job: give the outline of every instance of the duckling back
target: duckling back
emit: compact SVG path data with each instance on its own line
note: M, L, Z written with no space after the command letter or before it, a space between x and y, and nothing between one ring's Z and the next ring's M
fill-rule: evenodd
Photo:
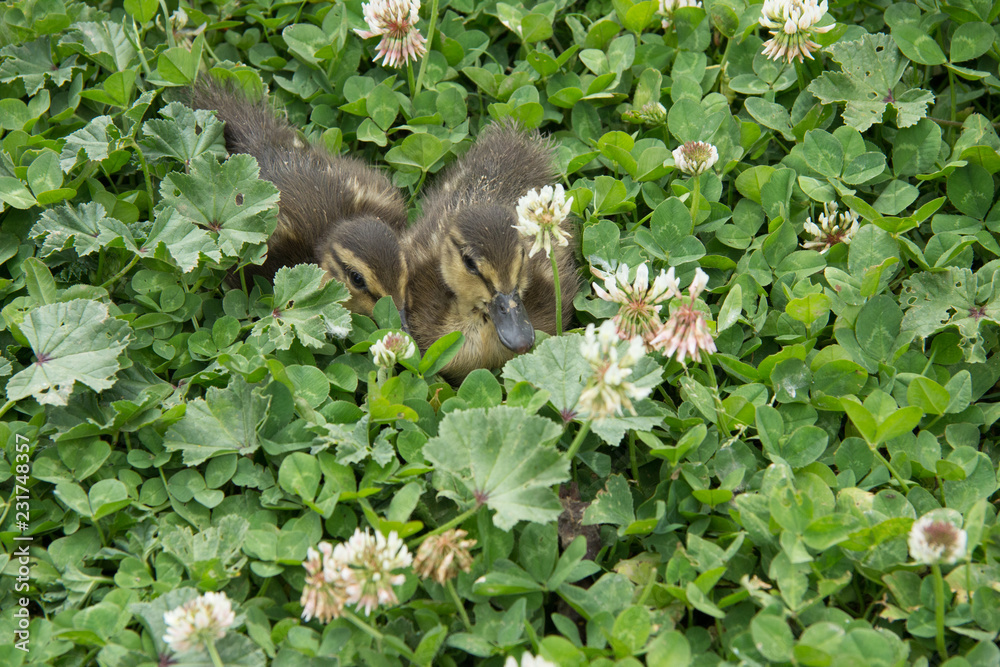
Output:
M228 152L250 154L258 161L261 178L272 182L280 192L278 225L268 244L268 255L264 265L247 267L248 272L272 279L278 268L305 262L316 262L333 277L346 284L352 296L346 305L353 310L370 315L375 302L382 296L391 295L402 310L405 290L405 261L398 237L406 228L406 206L401 194L383 174L357 159L333 155L300 139L293 127L286 120L277 117L265 101L252 101L231 87L206 78L193 88L192 107L216 110L217 116L227 124L224 133Z
M513 207L526 192L555 182L558 175L554 163L553 145L536 131L526 131L513 119L508 118L485 127L469 151L447 168L423 200L423 219L439 223L457 208L468 205L496 205Z

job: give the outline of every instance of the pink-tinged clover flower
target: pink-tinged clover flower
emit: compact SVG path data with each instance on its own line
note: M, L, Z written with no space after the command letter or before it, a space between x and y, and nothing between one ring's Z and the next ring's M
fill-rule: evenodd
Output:
M337 562L333 557L333 546L327 542L320 542L316 550L310 547L307 552L307 558L303 565L307 572L304 588L300 600L303 607L302 618L306 621L316 618L323 623L327 623L333 619L340 617L347 602L346 585L342 575L347 564Z
M688 291L689 298L681 298L679 306L674 309L669 318L649 343L652 347L662 351L665 356L674 356L683 366L688 358L700 363L702 352L710 354L716 352L716 345L707 325L704 313L696 308L696 300L707 285L708 277L699 267Z
M413 563L413 569L423 579L432 578L442 585L457 576L460 570L469 573L473 560L470 550L476 545L476 539L467 539L467 531L460 529L452 529L437 535L433 535L425 539L420 545Z
M604 282L604 286L593 282L593 287L597 296L603 300L620 304L619 310L613 319L619 337L625 341L639 336L645 344L647 352L652 349L649 344L662 325L659 315L662 302L680 294L673 266L667 271L661 271L650 286L647 266L644 262L636 270L634 282L629 283L629 267L622 263L615 273L605 273L596 269L591 269L592 273Z
M392 332L387 334L370 348L376 365L384 369L392 369L399 359L407 359L416 355L416 347L412 339L404 333L398 332Z
M377 36L383 37L376 48L375 63L381 59L384 66L401 67L412 61L416 61L426 53L426 40L416 27L420 4L419 0L372 0L362 5L363 15L370 30L355 30L356 34L365 39Z
M807 0L764 0L761 17L759 23L770 31L772 38L764 43L764 55L775 60L785 59L790 64L796 57L801 62L806 58L813 59L812 53L820 48L813 38L832 29L833 25L821 27L816 25L827 12L828 6L827 1Z
M334 546L322 541L318 546L318 550L310 548L303 566L307 572L306 582L301 599L304 620L315 618L325 623L342 615L345 607L350 604L369 615L380 605L388 606L398 604L398 598L393 588L405 582L405 575L395 572L412 564L412 556L396 532L391 532L387 537L376 531L373 536L368 530L357 529L348 541Z

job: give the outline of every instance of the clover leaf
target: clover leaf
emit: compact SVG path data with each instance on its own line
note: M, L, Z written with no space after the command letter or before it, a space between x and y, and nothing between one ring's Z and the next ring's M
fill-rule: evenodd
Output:
M77 381L96 391L108 390L115 382L114 375L121 367L118 358L129 342L131 330L126 322L110 316L108 308L105 304L90 300L78 299L68 302L45 305L28 312L20 326L21 331L30 344L35 355L35 361L11 378L7 386L7 399L14 402L32 395L40 404L66 405Z
M891 36L883 34L866 34L859 41L835 43L828 48L833 60L841 65L842 72L826 72L809 84L808 90L824 103L845 102L844 122L862 132L875 123L880 123L887 106L891 105L897 111L896 124L899 128L910 127L927 115L927 106L935 101L932 92L917 88L908 88L898 85L909 61L902 57Z
M555 520L562 511L562 505L552 486L569 479L569 462L554 446L562 430L550 420L530 414L519 408L499 406L487 410L477 409L448 413L440 424L438 435L427 442L422 450L424 455L435 467L434 484L441 494L459 502L484 504L494 511L494 524L502 530L509 530L520 520L545 523Z

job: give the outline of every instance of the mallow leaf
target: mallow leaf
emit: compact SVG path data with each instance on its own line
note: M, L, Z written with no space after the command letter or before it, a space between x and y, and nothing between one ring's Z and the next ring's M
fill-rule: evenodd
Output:
M955 325L963 339L961 343L967 363L982 363L986 361L986 352L980 325L985 321L1000 324L1000 301L995 294L984 304L977 304L977 277L968 269L949 267L947 271L935 273L925 272L914 274L904 282L900 301L907 308L901 323L901 330L922 338L926 338L937 332Z
M174 101L159 111L165 120L151 119L143 124L143 145L148 147L147 155L148 159L172 158L188 165L197 157L207 153L223 159L227 155L223 137L224 122L219 121L209 110L194 110Z
M36 240L43 240L39 253L39 257L47 257L53 253L72 247L78 255L82 257L113 244L138 252L136 244L127 226L119 220L107 217L103 205L96 202L88 202L78 206L66 205L45 210L30 232Z
M52 82L58 88L73 79L74 71L82 69L76 62L75 55L61 61L61 66L57 66L53 60L50 37L45 36L25 44L10 44L0 50L0 57L5 57L0 67L0 82L9 83L19 79L23 82L26 95L33 96L44 86L47 80Z
M168 429L164 439L164 447L169 451L182 451L185 464L191 466L198 465L213 457L233 453L252 455L260 445L257 431L267 415L270 400L259 388L249 384L239 376L234 376L227 388L209 387L205 399L199 398L187 403L184 417Z
M563 508L553 486L569 479L569 462L554 446L563 431L550 420L530 414L520 408L498 406L493 408L458 411L447 414L441 422L438 434L424 445L423 454L435 467L434 486L444 495L460 502L484 504L494 511L494 524L502 530L510 530L519 520L544 523L556 520Z
M235 155L221 165L212 155L202 155L192 160L190 173L172 172L162 182L160 190L163 203L175 209L176 214L209 230L223 255L231 257L241 257L246 246L265 243L276 227L279 192L270 182L259 180L259 170L255 159L247 155Z
M862 132L875 123L881 123L886 106L891 105L897 111L896 126L902 128L912 126L927 115L927 108L935 99L930 91L898 85L909 61L901 55L892 37L885 34L865 34L859 41L837 42L826 49L834 60L841 65L842 72L826 72L809 84L808 90L825 104L843 102L847 104L843 115L846 123Z
M342 338L347 336L351 328L350 314L340 303L346 300L349 294L345 286L332 279L323 284L325 272L314 264L302 264L292 267L283 267L275 275L271 314L258 321L254 326L252 334L260 336L266 336L276 349L288 349L296 338L305 346L315 348L322 347L328 335Z
M531 353L517 356L505 365L502 376L512 384L523 381L550 393L550 401L566 420L574 418L577 412L577 403L592 369L580 353L581 335L575 334L548 338ZM649 430L662 423L664 410L652 402L646 399L634 402L636 414L626 413L620 416L593 421L592 430L608 444L617 446L628 429ZM662 369L652 357L645 356L637 362L629 379L639 387L656 387L662 379Z
M96 62L112 73L122 71L131 66L137 60L137 53L121 25L108 21L100 22L79 22L74 24L66 36L61 39L60 45Z
M60 156L60 168L67 173L76 165L82 151L87 160L100 161L109 157L111 151L117 150L120 134L111 117L106 115L102 115L90 121L87 125L71 134L67 137Z
M115 382L114 375L120 368L118 358L129 342L131 330L127 322L110 316L108 308L105 304L90 300L79 299L67 302L45 305L30 311L20 325L21 331L32 347L36 360L10 379L6 389L8 400L17 401L32 395L41 404L65 405L77 381L96 391L102 391L111 387Z
M190 220L178 214L175 209L167 207L158 209L154 223L145 241L139 249L141 255L154 257L159 260L176 266L186 273L197 267L200 260L204 258L214 262L221 262L223 256L208 233Z

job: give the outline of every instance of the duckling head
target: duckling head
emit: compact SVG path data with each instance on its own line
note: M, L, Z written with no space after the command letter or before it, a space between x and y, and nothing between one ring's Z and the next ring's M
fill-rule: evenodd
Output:
M455 295L460 317L479 317L492 321L500 341L507 348L518 353L526 352L534 344L534 328L521 299L530 282L526 253L514 225L516 220L512 209L490 205L466 206L458 211L441 250L442 254L441 271L445 282Z
M351 311L371 316L376 302L384 296L391 296L401 316L405 328L406 261L397 236L391 228L377 217L363 217L343 221L317 246L315 254L319 265L331 276L346 285L350 293L350 298L344 305Z

